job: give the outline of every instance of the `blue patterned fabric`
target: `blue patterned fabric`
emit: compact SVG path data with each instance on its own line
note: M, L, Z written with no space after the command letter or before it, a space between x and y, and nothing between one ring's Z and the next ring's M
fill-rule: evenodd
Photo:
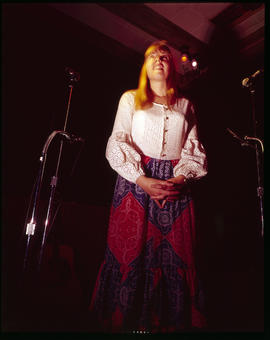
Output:
M194 256L195 240L194 213L191 192L186 188L175 202L167 202L161 210L154 201L138 186L118 176L112 204L108 234L108 242L104 262L101 267L92 298L91 309L94 310L105 330L111 332L132 332L138 330L150 332L174 332L193 327L205 327L205 317L203 313L203 293L196 272ZM173 177L173 161L164 161L149 158L145 163L145 170L147 175L155 178L166 179Z

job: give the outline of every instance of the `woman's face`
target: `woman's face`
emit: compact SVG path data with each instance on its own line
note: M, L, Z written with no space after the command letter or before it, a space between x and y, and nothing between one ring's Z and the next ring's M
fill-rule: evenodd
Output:
M167 80L169 74L170 68L170 56L168 52L160 50L153 50L148 56L146 59L145 64L148 78L151 80Z

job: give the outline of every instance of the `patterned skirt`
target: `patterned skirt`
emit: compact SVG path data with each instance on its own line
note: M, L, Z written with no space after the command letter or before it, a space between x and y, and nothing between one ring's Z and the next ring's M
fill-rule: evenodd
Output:
M191 194L187 185L176 202L167 202L162 209L138 186L118 176L116 184L111 208L105 257L99 271L91 302L90 308L97 317L103 332L127 332L136 333L174 332L202 328L206 324L203 308L204 297L196 271L194 258L195 242L194 208ZM173 168L178 161L161 160L145 157L143 159L146 175L153 178L166 179L173 177Z

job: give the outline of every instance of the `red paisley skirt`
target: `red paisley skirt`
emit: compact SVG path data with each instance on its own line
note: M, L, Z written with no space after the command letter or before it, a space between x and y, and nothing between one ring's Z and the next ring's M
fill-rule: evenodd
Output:
M197 276L194 257L195 241L195 226L193 201L188 187L182 192L177 201L166 203L163 209L159 208L155 202L138 186L118 176L116 184L111 208L106 249L104 261L101 265L92 298L90 308L97 317L104 332L142 332L146 333L165 332L175 332L195 328L203 328L206 324L204 313L204 298L200 282ZM143 159L146 175L153 178L166 179L173 177L173 168L178 161L161 160L145 157Z

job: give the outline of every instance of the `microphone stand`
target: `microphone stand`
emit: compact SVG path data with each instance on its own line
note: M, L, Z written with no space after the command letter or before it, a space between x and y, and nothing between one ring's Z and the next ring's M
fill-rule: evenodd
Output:
M259 144L261 148L261 152L263 155L264 151L264 148L262 140L257 137L257 124L255 112L255 87L253 83L249 88L250 89L251 99L252 113L253 127L254 137L246 136L243 139L236 135L233 131L228 128L227 129L233 136L233 137L237 139L241 142L241 146L249 146L255 149L256 159L257 181L257 195L259 198L260 217L261 231L261 235L263 238L264 234L264 218L263 201L264 189L262 185L261 172L261 166L260 155L258 145ZM251 144L252 141L258 142L255 145Z
M45 242L47 234L47 230L50 225L52 210L52 205L54 201L57 183L58 181L58 176L61 158L62 157L63 145L63 140L61 140L59 150L58 156L55 173L53 177L52 175L50 186L50 194L48 206L44 226L41 246L39 256L38 267L38 271L40 271ZM66 132L67 123L70 109L70 105L74 84L73 86L73 82L78 81L79 77L78 73L72 72L67 73L70 77L69 91L69 95L66 114L63 130L63 132Z
M264 235L264 218L263 205L263 201L264 189L262 185L261 174L261 165L258 145L256 142L255 147L256 160L257 176L257 195L259 198L260 216L261 228L261 232L262 238ZM245 138L251 140L259 141L261 145L262 150L262 154L264 152L263 145L262 141L261 140L257 138L257 124L255 112L256 112L255 107L255 86L254 84L248 89L250 89L251 99L252 112L253 128L254 137L250 137L246 136Z
M73 83L79 81L79 73L75 72L67 67L66 71L69 77L69 95L64 127L63 131L61 130L57 130L52 132L47 139L43 147L42 153L40 159L40 165L36 182L35 187L35 191L31 219L29 223L27 223L26 230L27 240L24 258L23 267L23 271L25 271L29 252L30 239L34 234L37 221L37 213L42 182L43 178L47 155L47 151L50 144L56 135L60 134L70 141L72 142L72 138L76 136L69 135L66 131L67 124L70 107L71 98L74 86ZM40 269L44 248L48 226L50 226L50 222L52 211L52 204L54 200L56 187L57 186L58 176L63 147L63 140L61 140L58 157L55 174L51 179L50 187L51 187L48 207L44 226L41 246L39 255L38 266L38 272ZM77 138L78 141L84 141L80 138Z

